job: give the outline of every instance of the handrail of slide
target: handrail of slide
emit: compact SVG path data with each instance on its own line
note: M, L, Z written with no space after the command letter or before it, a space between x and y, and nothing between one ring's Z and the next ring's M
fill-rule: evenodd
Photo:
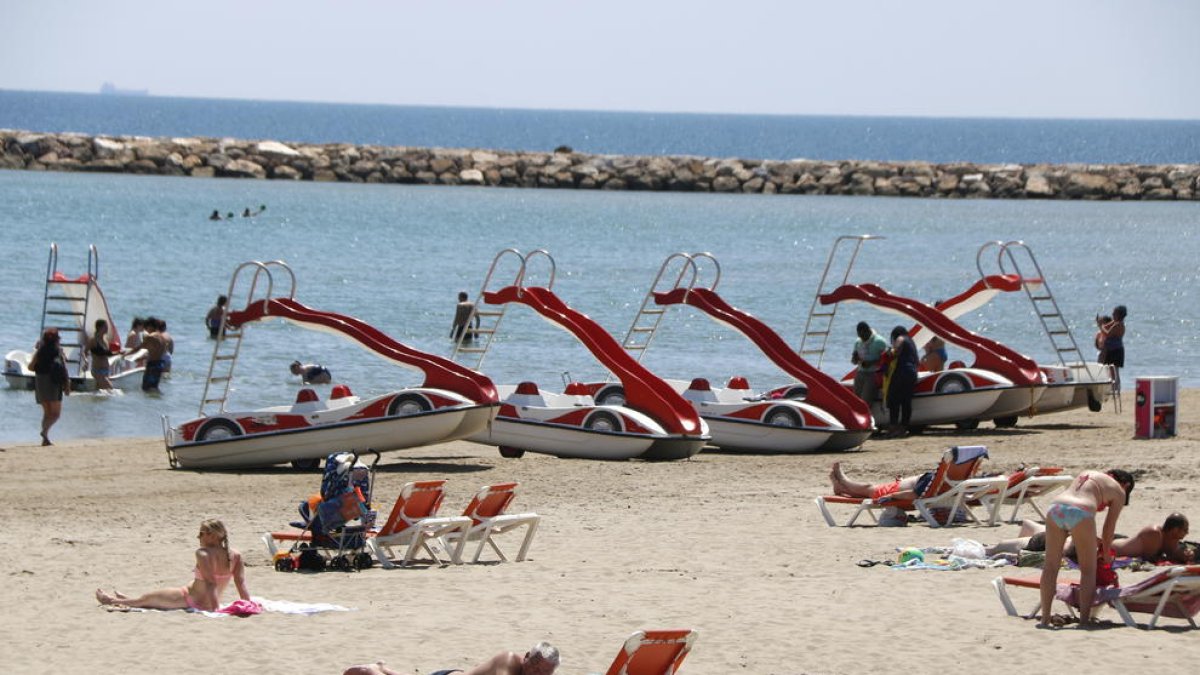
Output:
M366 349L395 364L424 372L425 377L424 386L443 389L457 393L480 404L493 404L499 401L494 384L487 377L447 359L407 346L360 320L349 316L312 309L291 298L267 298L251 302L245 309L229 312L226 322L236 328L248 323L267 318L281 318L305 327L334 333L350 339Z
M485 303L498 305L514 302L527 305L545 318L571 333L607 368L617 376L625 390L625 396L628 406L654 417L670 434L700 435L703 428L697 411L671 387L639 363L604 328L582 313L569 307L548 288L509 286L496 291L484 293Z
M844 301L858 300L880 308L897 312L918 322L947 342L969 350L975 354L977 367L997 373L1011 380L1016 386L1034 386L1042 383L1040 369L1033 360L996 341L980 336L964 328L934 308L915 300L892 294L874 284L844 285L820 297L821 304L832 304Z
M687 304L703 311L716 321L740 332L749 339L777 366L791 376L805 383L808 388L807 401L833 415L849 430L871 429L872 419L868 405L831 377L808 363L788 346L785 340L759 319L730 305L713 290L705 288L677 288L667 293L655 293L655 303L662 305Z

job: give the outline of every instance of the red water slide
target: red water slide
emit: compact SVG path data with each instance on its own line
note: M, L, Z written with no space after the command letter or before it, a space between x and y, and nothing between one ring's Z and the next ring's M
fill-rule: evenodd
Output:
M624 388L627 405L656 419L668 433L699 436L702 428L700 417L695 409L666 383L631 357L618 342L601 326L584 314L571 308L547 288L508 286L497 291L484 293L484 301L489 304L499 305L513 302L527 305L545 318L571 333L607 368L620 380Z
M1021 278L1015 274L990 275L978 280L965 291L951 298L939 301L933 306L947 317L954 320L985 305L1001 292L1014 292L1022 288ZM919 324L910 330L910 335L916 339L919 346L928 341L927 337L918 337L923 328Z
M1036 362L998 342L978 335L964 328L936 309L918 301L894 295L874 284L843 285L828 294L820 296L820 302L825 305L852 300L856 300L899 313L914 320L947 342L973 352L976 358L975 367L997 373L1009 379L1017 386L1033 386L1042 384L1041 374Z
M677 288L667 292L655 292L655 302L660 305L687 304L703 311L715 320L741 333L748 338L776 365L789 375L804 383L808 388L806 401L831 414L848 430L863 430L872 428L872 418L868 405L831 377L810 365L787 345L778 334L755 317L728 304L714 290L703 288Z
M275 298L255 301L242 310L230 312L226 320L228 325L235 327L267 318L280 318L308 327L314 327L338 333L356 342L363 347L398 365L422 371L426 377L423 386L455 392L477 403L486 405L499 403L495 386L487 377L448 359L421 351L405 345L358 319L340 314L312 309L292 299Z

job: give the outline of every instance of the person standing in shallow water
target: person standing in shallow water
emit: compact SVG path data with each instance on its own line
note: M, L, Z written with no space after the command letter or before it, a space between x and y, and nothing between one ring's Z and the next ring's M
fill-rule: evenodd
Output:
M48 435L50 428L57 422L61 415L63 397L70 394L70 380L57 329L49 328L44 331L30 363L30 368L35 374L35 400L43 409L41 428L42 447L52 445Z
M228 298L224 295L219 295L214 306L209 309L205 318L205 323L211 339L216 339L218 335L223 318L225 314Z
M474 330L467 330L471 328L478 329L480 325L480 318L475 312L475 305L468 298L468 294L464 291L458 293L458 300L450 334L451 338L456 342L473 340L475 336Z

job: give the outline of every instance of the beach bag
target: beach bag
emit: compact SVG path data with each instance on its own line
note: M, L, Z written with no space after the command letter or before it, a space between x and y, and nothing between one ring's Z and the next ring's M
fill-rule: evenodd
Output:
M65 364L61 358L56 358L53 363L50 374L53 383L61 387L65 386L69 379L69 373Z

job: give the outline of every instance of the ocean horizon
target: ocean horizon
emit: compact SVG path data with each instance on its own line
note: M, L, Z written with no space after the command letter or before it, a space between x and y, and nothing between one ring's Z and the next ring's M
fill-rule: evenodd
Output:
M1137 120L1103 119L872 116L631 112L267 101L0 90L0 127L33 131L164 137L199 136L320 143L547 151L563 145L584 153L636 155L690 155L752 159L862 160L999 163L1200 164L1200 120Z

